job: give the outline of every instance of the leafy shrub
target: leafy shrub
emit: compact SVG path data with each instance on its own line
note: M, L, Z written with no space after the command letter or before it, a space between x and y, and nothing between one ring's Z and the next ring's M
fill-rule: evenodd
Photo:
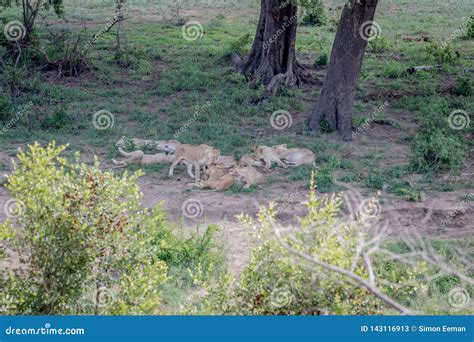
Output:
M68 114L67 109L63 106L61 106L53 112L53 114L47 117L43 124L44 127L50 127L56 129L60 129L66 126L68 122Z
M230 277L223 278L204 300L198 312L224 314L263 315L319 315L323 313L334 314L373 314L382 312L380 304L364 290L346 283L337 276L326 276L323 270L313 272L303 264L296 263L287 250L279 244L273 233L274 220L277 214L276 207L272 203L269 208L262 208L258 215L258 222L254 222L252 218L246 215L241 215L240 220L253 229L259 246L253 250L251 261L242 273L238 282L234 283ZM325 197L321 200L316 198L314 191L311 191L308 206L308 215L301 219L301 233L309 238L306 234L315 222L327 222L319 224L317 231L311 232L311 250L321 259L342 267L349 267L355 252L352 248L357 238L348 231L344 241L340 240L330 232L340 208L340 199L333 197ZM364 270L360 269L358 273L362 274Z
M457 78L456 83L456 85L454 89L454 94L460 96L469 96L473 93L472 92L473 83L470 77L466 76L465 77L461 77Z
M374 39L370 40L367 47L367 51L371 53L381 53L387 51L389 48L389 43L387 39L383 37L377 37Z
M329 57L327 52L322 52L317 58L315 61L315 65L318 66L324 66L328 64L329 58Z
M141 207L141 194L136 181L140 174L116 176L112 173L101 171L97 161L91 166L79 162L79 154L72 163L59 156L66 147L56 147L53 143L45 149L36 144L30 147L28 152L19 154L20 166L15 165L7 187L17 203L10 213L15 222L8 221L0 226L0 235L5 242L1 248L8 247L14 254L21 257L18 268L1 270L4 290L0 294L1 312L5 314L157 314L160 307L161 289L169 281L168 268L179 264L187 267L203 265L203 274L212 268L215 259L210 251L214 228L202 236L196 236L186 239L175 236L162 210L158 207L151 212Z
M331 165L324 165L315 175L315 189L320 192L325 193L331 192L333 190L335 183L335 179L333 175L334 167Z
M327 20L325 13L324 7L323 3L319 0L301 0L302 16L302 24L304 25L319 26L325 24Z
M0 121L4 121L8 120L11 116L11 103L10 98L6 95L8 94L1 94L0 97Z
M467 37L472 39L473 37L474 39L474 16L471 16L467 31Z
M457 61L460 57L460 53L457 51L453 51L451 47L448 45L444 47L441 46L435 43L431 43L426 49L427 52L430 57L437 63L453 63Z
M417 172L424 173L435 172L441 170L448 170L452 172L458 172L462 166L467 156L466 150L466 146L461 136L450 133L443 129L435 127L422 127L422 129L417 133L411 146L412 155L411 162L412 169Z

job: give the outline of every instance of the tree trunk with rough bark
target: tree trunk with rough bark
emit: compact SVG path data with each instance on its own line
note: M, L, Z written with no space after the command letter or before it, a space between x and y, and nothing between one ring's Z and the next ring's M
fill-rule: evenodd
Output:
M343 10L334 42L329 66L321 94L309 118L309 129L314 131L320 129L321 121L325 119L332 129L338 131L346 141L352 140L352 116L353 104L359 76L368 40L375 34L374 29L380 27L372 25L378 3L378 0L352 0L351 3L346 4Z
M281 0L261 0L261 6L260 17L256 33L250 54L242 61L238 62L241 71L249 81L255 84L261 83L267 86L270 95L275 95L282 87L301 86L303 82L313 83L316 81L296 60L295 48L297 25L297 3L292 1L288 4Z

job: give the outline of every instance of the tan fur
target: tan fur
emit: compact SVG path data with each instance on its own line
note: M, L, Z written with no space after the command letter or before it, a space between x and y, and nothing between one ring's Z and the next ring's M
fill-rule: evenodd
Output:
M224 168L229 169L236 166L237 165L235 160L233 156L220 156L216 162L216 164L220 164L224 166Z
M234 185L235 181L234 177L228 173L223 165L209 165L211 166L206 166L205 171L205 175L207 176L207 180L198 182L193 185L198 187L204 189L208 188L214 191L226 191Z
M133 138L131 141L135 148L140 149L146 147L154 147L156 144L156 142L152 140L148 140L137 138ZM117 147L121 148L125 148L126 146L126 138L124 135L116 144Z
M247 189L254 185L262 184L267 182L265 175L264 175L251 166L239 165L231 170L231 174L245 182L244 188Z
M140 149L148 147L154 148L160 151L164 151L170 153L174 153L181 144L180 142L176 140L162 141L148 140L137 138L133 138L131 141L135 148ZM126 138L124 135L115 145L120 148L126 148Z
M195 178L195 182L199 184L201 172L201 166L209 165L215 163L218 159L220 155L220 151L209 146L204 144L197 146L185 144L179 146L177 150L172 164L168 175L172 178L175 167L182 161L187 165L187 170L189 175L193 178ZM192 170L193 166L195 170L195 177L192 173Z
M239 164L248 166L261 167L263 166L263 163L260 161L255 159L253 156L247 154L242 156L239 162Z
M153 155L148 155L144 153L144 152L140 150L128 153L119 148L119 151L122 156L126 158L125 160L112 160L113 164L119 167L126 167L132 164L148 165L164 163L171 163L174 159L174 155L168 155L164 153L160 153Z
M276 152L272 147L262 146L255 146L254 149L254 155L256 160L261 160L265 163L265 167L268 171L271 168L273 163L275 163L279 166L285 168L289 167L280 159L280 158Z
M282 160L289 165L294 166L304 165L307 164L311 165L315 163L316 159L315 154L311 150L302 148L288 148L286 144L282 145L277 145L272 147L280 158Z
M181 144L179 141L175 140L171 140L167 141L156 141L156 149L159 150L168 152L173 153L175 153L179 146L181 146Z
M216 180L224 176L227 172L224 165L220 164L216 165L206 165L204 169L204 173L206 180L211 181Z

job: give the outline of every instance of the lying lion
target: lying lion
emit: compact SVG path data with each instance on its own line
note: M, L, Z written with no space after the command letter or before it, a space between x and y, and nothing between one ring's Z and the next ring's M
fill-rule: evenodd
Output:
M293 166L298 166L307 164L311 165L315 163L316 159L315 154L311 150L302 148L288 148L286 144L282 144L284 145L279 145L273 146L274 151L275 151L279 158L283 161L288 165Z
M235 181L233 176L226 171L225 167L221 164L222 165L212 165L206 166L204 174L207 179L191 185L201 188L199 189L210 189L213 191L225 191L229 189L234 185Z
M254 158L258 161L262 161L266 170L270 170L273 164L275 163L279 166L284 168L288 168L288 166L281 160L276 151L276 150L271 147L263 146L255 146L254 149Z
M174 155L169 155L165 153L160 153L153 155L148 155L144 153L144 152L140 150L128 153L119 148L119 153L127 159L121 160L112 160L113 164L121 168L126 167L132 164L147 165L151 165L163 163L171 164L174 159Z
M252 166L247 166L241 164L230 170L231 175L246 183L244 186L245 189L249 189L251 186L266 183L268 179L261 173Z
M132 138L131 142L135 148L139 149L146 148L154 148L160 151L164 151L168 153L175 153L176 150L181 144L178 140L171 140L167 141L167 140L162 141L148 140L137 138ZM126 138L124 135L116 144L116 146L122 149L126 147Z

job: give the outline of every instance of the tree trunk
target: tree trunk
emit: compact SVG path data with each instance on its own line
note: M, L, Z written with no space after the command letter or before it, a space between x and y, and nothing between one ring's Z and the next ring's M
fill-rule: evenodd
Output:
M244 59L240 66L241 72L245 75L247 79L253 83L261 83L268 86L269 95L275 95L282 86L299 86L304 82L313 82L315 81L307 71L296 61L295 48L297 25L297 6L296 2L285 3L283 0L261 0L261 6L260 17L256 33L250 54Z
M356 89L365 51L368 41L373 33L372 23L379 0L352 0L350 4L345 4L334 42L329 66L322 91L319 99L309 118L309 130L319 130L321 121L325 119L332 129L338 131L346 141L352 140L352 112Z

